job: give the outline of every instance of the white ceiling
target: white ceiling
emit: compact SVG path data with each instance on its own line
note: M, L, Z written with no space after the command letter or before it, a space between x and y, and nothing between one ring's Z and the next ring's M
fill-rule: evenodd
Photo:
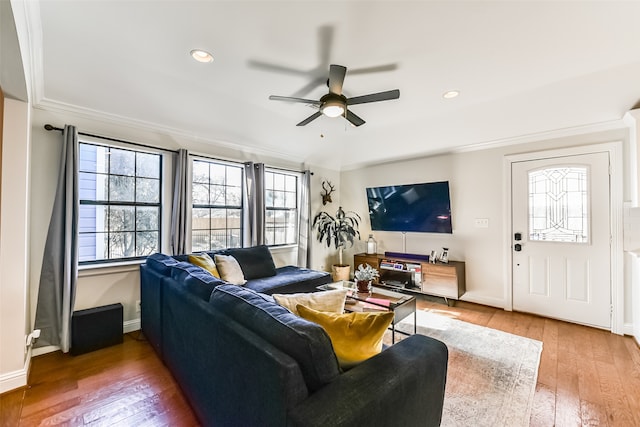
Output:
M275 154L288 159L339 169L396 158L409 158L481 143L490 143L545 132L619 120L640 98L640 2L556 2L308 1L165 1L39 0L39 10L29 24L33 35L41 31L42 40L32 40L31 50L36 66L35 104L45 108L60 108L161 129L215 143L236 144L244 150ZM343 87L347 97L400 88L401 99L350 107L368 123L356 129L343 119L321 117L305 127L294 126L315 111L307 106L267 100L270 94L318 99L328 88L321 85L304 94L298 92L313 80L327 78L329 63L342 64L350 70L387 66L395 70L372 73L348 73ZM193 47L209 50L216 59L210 64L196 63L188 54ZM441 95L452 88L461 91L460 97L446 101ZM284 72L278 66L301 72Z

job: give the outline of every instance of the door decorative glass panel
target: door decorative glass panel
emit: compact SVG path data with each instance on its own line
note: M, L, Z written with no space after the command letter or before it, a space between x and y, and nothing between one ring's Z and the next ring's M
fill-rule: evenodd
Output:
M529 241L548 241L578 243L589 243L588 188L587 167L573 166L542 169L529 172Z

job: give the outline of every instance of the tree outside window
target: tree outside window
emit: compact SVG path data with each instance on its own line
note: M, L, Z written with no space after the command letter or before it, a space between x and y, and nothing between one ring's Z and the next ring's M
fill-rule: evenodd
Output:
M161 156L157 154L99 145L79 143L79 197L80 201L79 224L79 262L131 259L140 258L159 251L160 247L160 228Z
M275 245L296 244L298 236L297 224L298 222L298 178L296 175L272 171L265 171L265 198L266 210L265 233L265 243L268 245Z
M243 169L238 166L193 159L192 190L192 252L217 250L242 246L242 195Z

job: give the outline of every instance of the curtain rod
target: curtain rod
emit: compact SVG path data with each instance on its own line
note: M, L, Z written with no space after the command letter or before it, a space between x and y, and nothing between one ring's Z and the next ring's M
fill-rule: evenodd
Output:
M110 141L118 142L141 147L156 150L160 150L173 153L177 153L179 151L168 149L160 148L148 145L114 138L97 135L83 132L78 132L79 135L87 136ZM45 124L44 129L48 131L58 131L62 132L64 129L56 127L50 124ZM268 166L264 166L270 169L281 170L291 172L301 172L293 170ZM196 157L200 157L207 158L212 160L225 161L225 160L217 158L204 155L195 155ZM313 171L309 173L313 176Z
M145 148L150 149L157 150L174 153L177 153L177 150L174 150L156 147L144 144L128 141L115 138L107 137L99 135L92 134L84 132L78 132L79 135L87 136L110 141L124 143L131 145ZM53 130L62 132L64 130L61 128L55 127L49 124L44 125L45 130L49 131L53 131Z

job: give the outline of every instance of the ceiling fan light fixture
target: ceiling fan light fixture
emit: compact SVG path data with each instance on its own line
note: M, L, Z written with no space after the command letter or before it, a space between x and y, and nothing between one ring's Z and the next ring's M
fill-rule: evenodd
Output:
M327 100L321 108L321 112L328 117L336 117L340 116L344 114L345 110L344 104L338 100Z
M208 63L213 62L213 58L212 54L206 51L199 49L193 49L190 53L194 60L195 60L202 63Z

